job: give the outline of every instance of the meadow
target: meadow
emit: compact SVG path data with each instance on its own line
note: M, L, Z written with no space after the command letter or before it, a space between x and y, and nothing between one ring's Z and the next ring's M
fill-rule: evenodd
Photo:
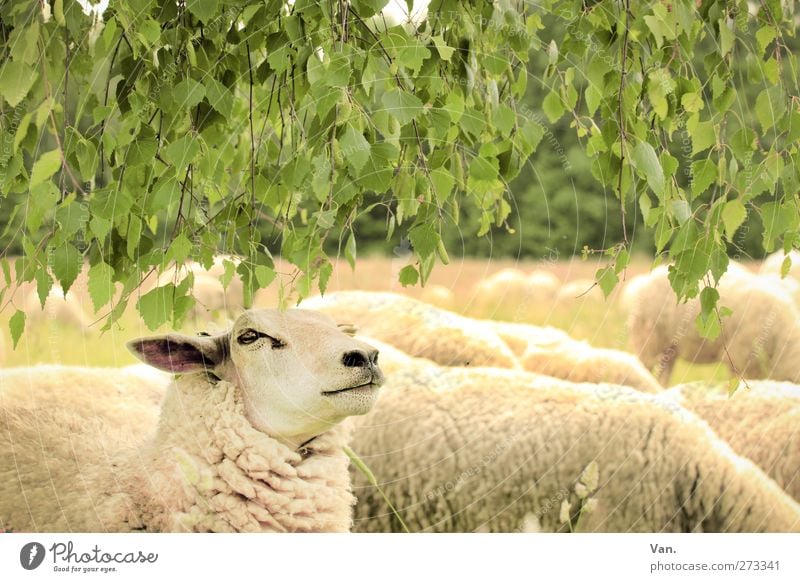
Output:
M626 280L649 270L652 261L641 255L632 261L617 289L605 300L598 288L590 289L588 282L603 263L597 259L583 260L579 257L555 261L517 261L505 259L464 258L435 268L426 286L440 285L453 291L455 299L453 310L466 315L477 315L474 289L479 282L502 269L513 268L525 271L542 270L551 272L563 282L586 281L586 294L526 305L523 310L513 303L501 301L480 313L483 317L560 328L575 338L585 340L596 346L630 351L625 310L619 298ZM111 330L101 332L102 321L92 315L98 321L85 330L59 322L51 316L29 309L26 331L16 349L12 350L8 329L9 308L0 315L0 324L3 328L3 360L6 367L53 363L74 365L119 367L137 362L124 346L129 339L152 334L131 307ZM403 288L397 281L398 272L408 262L405 256L386 257L360 257L354 271L344 260L336 263L328 291L351 289L398 292L419 298L425 291L419 286ZM726 381L731 375L724 364L697 365L679 361L671 381L675 384L698 380ZM187 333L224 328L226 321L223 315L211 321L187 321L181 331ZM75 296L88 314L93 313L84 277L79 277L70 293ZM277 284L257 294L255 306L274 307L277 303ZM14 305L23 305L32 288L22 286L13 296ZM170 331L166 324L159 332ZM757 262L749 266L755 271Z

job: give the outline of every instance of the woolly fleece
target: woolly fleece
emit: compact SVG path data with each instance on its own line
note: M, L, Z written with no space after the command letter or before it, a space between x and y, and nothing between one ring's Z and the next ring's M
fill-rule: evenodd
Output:
M17 531L95 531L106 532L147 531L349 531L353 497L347 472L348 460L342 451L350 430L344 423L315 438L299 453L253 428L244 416L242 403L234 386L198 373L181 376L169 387L160 420L157 405L164 387L126 371L46 366L37 368L2 371L0 380L0 528Z
M728 394L727 385L698 383L687 384L674 387L667 392L676 398L677 402L703 418L719 436L726 440L737 453L755 462L796 500L800 501L800 385L761 380L748 382L749 389L741 385L731 398Z
M579 385L514 371L491 369L459 369L417 364L391 375L373 412L359 420L352 447L367 464L412 531L458 532L565 531L570 527L559 518L564 514L577 531L618 532L717 532L800 531L800 507L751 462L738 456L699 419L669 400L613 385ZM376 490L354 471L354 485L357 498L355 531L400 531L400 526ZM577 509L584 505L594 510L577 518ZM593 460L599 472L591 476Z

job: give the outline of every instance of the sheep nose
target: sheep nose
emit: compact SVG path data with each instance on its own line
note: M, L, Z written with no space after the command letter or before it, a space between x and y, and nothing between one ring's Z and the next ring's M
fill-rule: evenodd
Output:
M361 350L354 350L345 353L342 360L345 367L370 367L376 363L378 352L377 350L373 350L369 353Z

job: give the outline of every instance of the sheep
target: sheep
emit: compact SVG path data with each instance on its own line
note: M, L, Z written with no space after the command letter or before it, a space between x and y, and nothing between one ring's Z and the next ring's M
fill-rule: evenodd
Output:
M456 301L456 297L452 290L447 287L440 285L429 285L424 287L420 295L420 300L431 305L444 309L451 310L455 307Z
M41 326L53 323L66 327L72 327L84 332L89 331L92 321L85 311L80 301L73 292L64 293L61 287L56 285L51 288L47 297L43 309L36 289L30 291L25 298L23 306L28 324L32 326Z
M796 305L800 306L800 252L793 251L789 253L792 263L788 274L784 277L781 273L781 268L785 255L781 252L775 253L769 256L763 263L759 273L766 280L772 281L776 288L781 288L792 297Z
M398 294L382 292L344 291L305 300L301 305L306 308L318 310L333 316L339 321L355 325L362 333L392 345L412 356L424 357L443 365L454 366L486 366L519 369L520 365L507 345L494 333L479 322Z
M605 297L601 289L594 280L581 278L565 282L558 290L556 297L557 301L563 304L574 304L588 302L598 304L604 301Z
M796 500L800 501L800 385L770 381L750 381L747 388L740 387L730 398L726 385L697 382L673 387L667 393L681 405L703 418L721 438L725 439L737 453L755 462Z
M366 464L410 531L448 532L487 531L677 532L800 531L800 506L750 461L738 456L697 417L664 398L613 385L580 385L512 370L443 367L409 362L389 376L375 410L358 420L352 447ZM354 489L357 497L354 531L397 531L403 528L377 488L353 470Z
M768 256L764 261L761 267L761 273L770 274L768 273L780 275L782 265L787 255L782 251L778 251ZM788 275L792 277L796 280L800 280L800 251L796 250L792 250L788 253L791 263Z
M522 315L534 308L544 305L549 305L554 299L560 283L556 276L548 272L540 270L527 274L517 269L509 268L499 271L479 282L472 291L472 299L470 311L478 315L485 316L492 314L500 309L512 311L517 315Z
M0 371L0 528L29 531L348 531L351 525L353 498L347 470L348 458L343 450L350 430L344 418L370 411L383 381L375 349L347 335L325 315L301 310L250 310L241 315L228 333L216 336L167 335L134 340L128 347L147 364L177 376L168 384L159 416L154 400L163 392L163 382L125 370L109 375L107 370L36 368Z
M552 327L538 327L526 324L495 321L485 322L499 337L505 341L519 359L523 369L527 371L575 382L609 383L629 386L641 391L654 393L661 391L661 386L636 357L631 354L617 350L594 347L584 341L576 340L563 331Z
M787 293L775 285L774 279L762 277L737 269L724 275L719 281L720 305L730 307L733 311L732 315L723 319L721 336L714 340L705 340L696 330L694 322L700 311L699 298L678 304L668 281L666 267L659 267L649 274L634 278L626 285L624 302L628 307L631 346L648 369L656 367L658 380L667 385L677 357L699 363L707 363L725 361L734 372L749 378L769 378L800 383L800 367L796 366L800 358L800 313Z

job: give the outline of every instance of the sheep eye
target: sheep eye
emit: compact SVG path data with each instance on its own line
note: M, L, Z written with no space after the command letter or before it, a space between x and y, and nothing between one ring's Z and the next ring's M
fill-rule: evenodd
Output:
M242 345L249 345L262 338L266 338L270 340L271 344L271 349L280 349L286 347L287 344L283 341L279 339L252 329L247 329L238 336L237 339L238 343Z
M237 339L238 343L242 345L248 345L254 342L260 338L260 334L254 330L248 329L239 335Z

